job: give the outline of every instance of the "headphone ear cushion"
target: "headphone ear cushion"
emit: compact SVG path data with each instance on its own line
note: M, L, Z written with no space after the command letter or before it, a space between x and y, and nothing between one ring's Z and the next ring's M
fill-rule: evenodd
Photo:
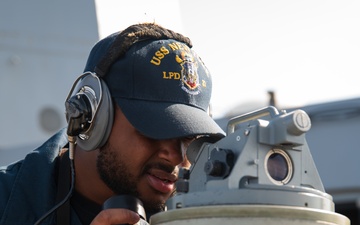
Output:
M87 135L87 139L83 139L80 137L77 138L77 144L84 150L89 151L94 150L103 146L106 142L110 134L112 128L114 117L114 109L113 104L109 90L105 82L101 78L100 81L102 93L102 99L96 110L96 114L92 122L91 129Z

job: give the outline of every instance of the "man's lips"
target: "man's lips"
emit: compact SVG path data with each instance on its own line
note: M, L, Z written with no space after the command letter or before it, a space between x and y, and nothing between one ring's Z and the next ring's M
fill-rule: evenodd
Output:
M165 194L173 192L174 188L174 183L176 182L177 178L178 177L174 174L169 173L162 170L153 168L154 169L150 169L147 174L147 179L151 187L160 192Z

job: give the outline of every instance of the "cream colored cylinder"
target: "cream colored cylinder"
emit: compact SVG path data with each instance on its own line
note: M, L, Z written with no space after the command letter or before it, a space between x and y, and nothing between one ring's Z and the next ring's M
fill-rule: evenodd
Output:
M281 225L312 225L316 224L339 225L350 225L350 220L346 217L340 214L323 210L298 207L278 206L268 205L226 205L222 206L207 206L177 209L156 214L150 218L150 225L231 225Z

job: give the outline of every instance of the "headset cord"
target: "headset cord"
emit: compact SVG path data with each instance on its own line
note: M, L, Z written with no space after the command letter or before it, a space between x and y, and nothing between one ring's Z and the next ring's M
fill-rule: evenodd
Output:
M70 189L66 197L60 202L51 209L39 219L35 223L34 225L38 225L51 214L69 200L71 197L72 196L75 185L75 178L74 159L75 139L76 141L75 137L71 136L69 136L69 145L70 143L69 150L70 167L71 171L71 184Z

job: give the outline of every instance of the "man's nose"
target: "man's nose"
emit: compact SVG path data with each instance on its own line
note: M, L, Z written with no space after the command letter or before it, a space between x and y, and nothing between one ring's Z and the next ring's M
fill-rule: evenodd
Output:
M182 163L183 163L184 159L183 154L181 148L181 140L177 139L171 139L167 140L161 140L159 146L160 149L158 154L160 158L165 159L165 160L170 162L173 166L176 166Z

